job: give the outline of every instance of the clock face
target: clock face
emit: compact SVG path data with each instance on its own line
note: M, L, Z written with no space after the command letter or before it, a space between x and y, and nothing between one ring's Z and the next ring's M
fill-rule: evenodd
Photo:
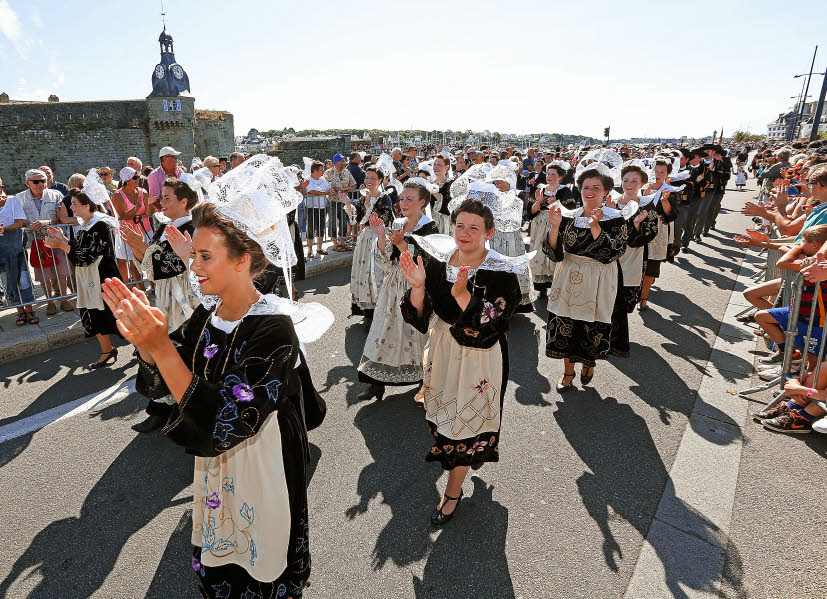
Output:
M164 76L164 68L161 64L157 64L155 68L154 73L155 77L159 79L163 78Z
M183 79L184 73L183 69L177 64L172 66L172 72L175 78L179 80Z

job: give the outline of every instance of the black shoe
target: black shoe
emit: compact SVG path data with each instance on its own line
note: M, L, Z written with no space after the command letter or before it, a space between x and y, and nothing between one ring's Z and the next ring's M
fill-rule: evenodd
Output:
M590 383L593 378L594 372L594 367L588 368L584 366L581 370L581 383L584 385ZM591 374L586 375L583 373L591 370Z
M642 303L637 306L637 310L640 312L642 312L648 309L648 302L645 304ZM644 301L648 301L646 300L641 300Z
M790 409L787 404L787 400L783 400L774 406L770 408L754 413L752 417L754 421L759 423L765 420L776 418L790 411Z
M433 526L442 526L448 523L452 519L458 508L459 502L463 495L462 489L459 497L451 497L446 494L444 496L447 500L456 502L454 509L451 513L446 515L440 509L436 509L432 515L430 520Z
M153 432L163 427L165 423L165 420L159 416L155 415L150 415L143 421L132 426L131 428L136 432L146 434Z
M117 360L118 352L116 348L114 348L108 352L101 353L100 356L108 356L102 361L96 362L89 365L89 369L93 370L101 368L107 366L111 359L112 363L113 363Z
M576 375L576 373L567 374L565 373L561 380L565 380L567 378L571 379L568 384L563 384L559 382L557 383L556 388L557 392L561 394L569 391L572 387L573 381Z
M325 256L330 254L327 251L323 250L318 250L317 253L319 255Z
M702 243L702 239L701 239L700 235L695 235L692 240L698 243Z
M358 395L357 398L360 401L369 401L375 397L378 400L382 400L385 392L385 385L380 383L372 383L369 387Z

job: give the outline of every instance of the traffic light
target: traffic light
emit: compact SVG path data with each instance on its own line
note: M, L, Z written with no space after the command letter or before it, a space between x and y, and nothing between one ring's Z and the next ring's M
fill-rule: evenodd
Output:
M605 127L604 130L604 136L607 140L609 138L610 132L610 127Z

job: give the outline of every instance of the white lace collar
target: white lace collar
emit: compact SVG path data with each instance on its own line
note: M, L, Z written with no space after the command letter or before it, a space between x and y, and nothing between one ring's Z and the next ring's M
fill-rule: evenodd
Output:
M504 256L494 250L489 249L485 260L473 272L480 270L511 272L515 274L523 275L527 273L530 260L535 256L537 250L515 257ZM455 239L451 236L439 234L424 236L410 235L420 248L428 254L452 268L449 262L451 258L458 249Z
M640 205L641 207L649 205L651 202L655 207L659 203L662 195L665 191L674 192L678 192L684 189L685 185L678 187L674 187L664 182L659 188L652 193L641 197Z
M117 219L109 215L97 212L90 218L90 220L82 224L80 228L83 231L87 231L97 223L97 222L102 221L111 228L118 229L119 225ZM79 216L77 220L82 220Z
M422 227L426 225L433 220L427 214L423 214L423 216L419 220L413 230L414 231L418 230ZM397 219L395 219L395 223L401 225L400 230L404 228L408 221L408 217L404 217ZM412 232L405 234L408 235L412 235Z
M622 217L625 221L632 217L639 207L638 202L631 201L620 210L615 209L607 206L602 206L603 215L599 221L602 222ZM575 226L579 228L588 228L590 220L588 217L583 217L584 209L582 206L576 209L566 209L558 200L552 207L560 207L562 215L574 220Z
M178 218L173 221L166 223L167 225L171 225L178 229L179 227L192 220L192 214L188 213L183 216ZM160 241L166 241L166 229L160 237Z
M260 297L248 310L242 318L236 321L226 321L215 315L211 314L211 322L218 328L226 332L231 332L246 316L267 315L286 315L291 318L297 337L301 343L311 343L319 339L332 325L335 319L333 313L323 305L314 302L304 303L298 303L271 293ZM209 309L218 304L218 296L205 296L200 291L200 286L190 270L190 282L196 282L193 288L203 303L205 308Z

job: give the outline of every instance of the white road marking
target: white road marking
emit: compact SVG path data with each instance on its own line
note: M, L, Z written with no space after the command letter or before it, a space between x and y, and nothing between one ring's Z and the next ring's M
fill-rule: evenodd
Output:
M0 444L46 427L57 422L70 418L104 405L123 399L135 391L135 379L133 378L127 381L116 384L103 391L89 395L0 427Z

